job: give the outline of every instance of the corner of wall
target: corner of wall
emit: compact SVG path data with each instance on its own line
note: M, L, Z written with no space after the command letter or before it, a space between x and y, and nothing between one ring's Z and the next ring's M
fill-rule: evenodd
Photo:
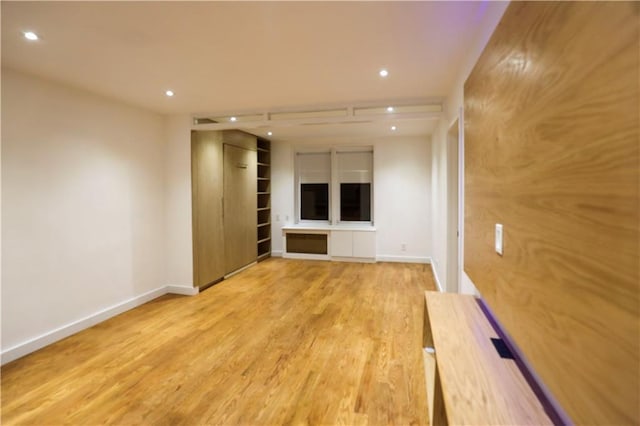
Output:
M165 116L165 263L166 267L165 280L165 285L189 286L193 287L192 219L191 212L191 117L186 115Z

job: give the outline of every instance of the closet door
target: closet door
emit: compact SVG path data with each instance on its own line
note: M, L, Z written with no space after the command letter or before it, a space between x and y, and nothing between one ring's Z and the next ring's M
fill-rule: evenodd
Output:
M257 189L257 156L256 151L225 144L224 149L224 233L225 255L225 273L227 274L256 261L257 257L256 243L257 239L257 217L256 213L257 205L256 193Z
M192 209L194 276L194 282L196 287L203 287L222 278L225 273L224 252L223 217L222 199L223 191L223 154L222 133L214 131L192 131L191 137L192 167Z

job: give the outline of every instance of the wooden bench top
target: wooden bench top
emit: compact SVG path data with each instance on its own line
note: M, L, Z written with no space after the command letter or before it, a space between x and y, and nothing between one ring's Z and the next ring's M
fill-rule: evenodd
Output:
M491 340L498 337L474 297L456 294L433 292L426 292L425 327L430 327L430 336L435 348L436 366L448 423L454 425L492 425L503 424L518 425L533 424L537 425L552 424L538 399L513 360L500 357Z

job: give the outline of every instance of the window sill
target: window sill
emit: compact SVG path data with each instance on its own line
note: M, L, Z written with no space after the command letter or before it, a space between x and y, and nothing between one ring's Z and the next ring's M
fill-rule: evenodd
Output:
M369 224L364 225L350 224L347 225L343 224L336 225L324 224L297 224L295 225L288 225L281 227L282 231L286 232L307 231L365 231L372 232L377 231L375 227Z

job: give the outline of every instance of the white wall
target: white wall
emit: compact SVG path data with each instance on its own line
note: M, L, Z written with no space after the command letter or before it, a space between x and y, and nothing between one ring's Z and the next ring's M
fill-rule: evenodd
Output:
M447 190L447 132L450 125L458 116L459 111L463 104L464 83L469 75L508 5L508 2L484 2L485 6L475 38L475 43L469 50L455 81L445 101L445 111L444 116L439 122L433 136L433 156L432 160L433 168L433 192L432 213L433 217L432 230L434 252L433 256L437 279L447 288L456 288L447 282L447 235L446 231L447 227L446 198ZM460 292L469 294L477 293L477 289L463 271L461 275ZM464 228L460 228L462 242L460 250L464 250ZM464 194L461 194L461 205L464 206ZM464 171L463 166L459 170Z
M161 116L80 91L3 69L2 74L2 239L2 345L3 351L108 308L164 286L164 234L165 230L164 165L164 124Z
M430 222L431 206L430 190L431 186L431 146L429 138L407 137L386 137L367 141L366 144L374 146L374 219L377 230L377 257L381 260L391 260L425 262L431 254ZM282 253L283 245L281 229L284 224L294 224L294 149L303 145L286 142L273 142L272 148L272 251L277 255ZM362 142L334 140L323 145L327 146L350 145L362 145ZM406 251L401 250L401 244L406 244Z
M283 240L281 228L286 225L290 225L294 223L294 156L293 145L288 142L272 141L271 146L271 203L272 207L271 211L272 245L272 255L277 256L282 255L283 245Z
M192 213L191 186L191 118L185 115L166 117L166 139L167 143L165 160L166 174L166 197L165 202L166 220L165 224L166 248L166 284L193 287Z
M431 207L430 203L431 175L429 160L431 156L431 143L429 138L390 138L378 141L374 144L374 184L375 226L377 230L377 257L384 259L400 258L412 261L426 261L431 254L431 242L429 225L431 221L430 213ZM401 250L401 244L406 244L406 251Z
M446 135L448 128L442 118L439 122L433 134L432 155L432 190L431 194L432 198L431 202L432 210L432 228L431 232L433 249L432 254L432 265L440 288L446 291L451 287L448 283L448 271L447 216L447 156Z

